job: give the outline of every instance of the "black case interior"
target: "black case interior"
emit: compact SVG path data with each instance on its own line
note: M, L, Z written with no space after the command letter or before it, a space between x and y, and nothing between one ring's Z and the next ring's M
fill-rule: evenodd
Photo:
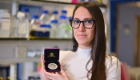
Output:
M45 68L47 72L59 72L60 70L59 56L59 49L57 48L51 48L53 49L48 48L47 50L47 47L44 51L44 59L45 63L44 61ZM58 65L58 68L54 70L52 70L48 68L48 64L51 64L49 63L54 63Z

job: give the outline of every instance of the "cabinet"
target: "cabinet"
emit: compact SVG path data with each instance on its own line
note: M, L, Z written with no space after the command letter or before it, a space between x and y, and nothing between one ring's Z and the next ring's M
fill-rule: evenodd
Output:
M10 71L11 70L10 74L11 80L16 80L16 78L12 76L15 76L16 72L15 70L16 66L15 64L23 62L38 62L40 61L40 57L34 58L16 58L15 55L15 48L18 46L22 46L27 47L28 50L41 50L45 47L56 47L56 46L60 48L62 50L68 50L72 49L72 39L57 39L41 38L28 38L30 39L26 38L0 38L0 64L11 64L10 69L11 67ZM47 9L52 10L56 9L58 10L63 9L67 9L68 11L67 17L68 16L72 16L72 12L74 7L75 7L75 4L68 3L64 2L57 2L49 1L39 0L41 1L35 0L27 0L29 1L21 0L16 0L10 1L12 0L6 0L5 3L10 4L12 4L7 7L10 9L12 15L16 14L18 10L20 10L21 7L27 7L36 6L40 8L40 10ZM103 9L105 9L105 6L101 4L97 4ZM33 12L35 13L31 13L34 14L40 14L40 12ZM32 8L30 9L34 9L36 8ZM10 7L14 6L13 7L13 8ZM36 11L34 10L33 10L31 11ZM2 2L4 2L3 0Z
M68 11L67 14L68 17L72 16L72 13L74 8L76 4L74 4L66 2L59 2L48 0L11 0L13 1L9 0L4 0L6 1L0 1L0 2L2 5L1 4L0 8L4 8L5 10L5 8L9 10L12 16L15 15L17 15L17 12L22 10L24 8L28 8L29 10L30 15L33 16L31 15L36 15L40 16L41 15L41 11L43 10L47 10L51 12L54 10L58 10L60 13L60 10L64 9ZM102 4L100 4L96 2L95 2L100 8L102 10L103 14L106 12L106 6ZM28 39L33 39L31 40L35 39L40 39L38 38L35 38L31 37L33 38L27 38ZM13 38L17 40L19 38ZM26 38L22 38L22 40L25 39L26 39ZM14 39L12 38L7 38L10 39ZM41 39L44 39L44 38L40 38ZM3 39L6 40L6 38ZM4 38L0 38L1 39L2 39ZM47 39L49 38L45 38L46 39Z

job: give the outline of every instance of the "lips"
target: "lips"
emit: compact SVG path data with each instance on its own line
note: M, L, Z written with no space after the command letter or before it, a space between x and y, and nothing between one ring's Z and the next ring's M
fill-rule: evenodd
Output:
M77 36L81 38L86 37L86 35L79 35Z

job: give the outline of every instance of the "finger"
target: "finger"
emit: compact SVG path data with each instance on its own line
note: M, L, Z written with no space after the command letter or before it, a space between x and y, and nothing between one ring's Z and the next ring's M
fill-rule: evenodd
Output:
M63 67L61 67L61 72L60 70L61 75L66 75L66 74L63 69Z
M41 65L43 62L43 55L41 55Z
M44 61L44 57L45 56L41 55L41 61Z
M48 73L45 69L43 70L46 75L54 78L55 76L56 78L56 74L49 72Z
M42 68L46 68L44 66L44 59L42 54L41 57L41 64Z
M63 67L61 67L61 71L59 72L63 73L64 72Z
M43 69L44 64L42 63L44 63L43 59L43 55L41 55L41 72L43 80L48 80L48 79L44 72L44 67Z
M41 56L41 67L43 71L43 63L42 54Z
M49 76L46 77L50 80L54 80L54 78Z
M42 79L45 80L50 80L48 76L43 72L42 75Z
M62 76L68 77L66 78L69 80L70 80L69 76L64 72L63 67L61 67L61 71L60 71Z
M45 56L41 55L41 66L42 70L43 80L54 80L53 77L47 75L46 72L44 64L44 57ZM46 76L46 77L45 78L45 76Z
M62 65L64 64L60 63L60 67L64 66Z
M56 72L56 75L62 75L62 73L60 72Z
M44 73L44 69L42 67L41 75L42 73L42 80L53 80L51 79Z

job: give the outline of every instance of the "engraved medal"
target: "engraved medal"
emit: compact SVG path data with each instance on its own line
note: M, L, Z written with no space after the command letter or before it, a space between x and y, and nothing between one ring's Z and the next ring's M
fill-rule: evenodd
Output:
M59 68L58 67L58 65L54 63L50 63L49 65L48 63L48 68L52 70Z

